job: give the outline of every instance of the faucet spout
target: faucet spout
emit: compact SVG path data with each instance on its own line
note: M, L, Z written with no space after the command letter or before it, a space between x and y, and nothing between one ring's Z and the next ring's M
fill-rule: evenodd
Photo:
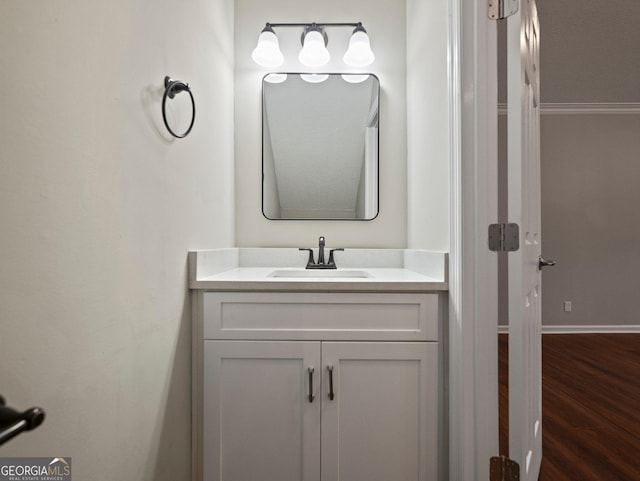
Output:
M318 259L317 264L324 265L325 263L324 256L325 240L324 236L320 236L319 239L319 244Z

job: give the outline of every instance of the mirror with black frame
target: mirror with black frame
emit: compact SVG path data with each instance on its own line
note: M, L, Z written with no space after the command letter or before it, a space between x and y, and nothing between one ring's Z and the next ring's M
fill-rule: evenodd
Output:
M378 215L378 137L380 88L378 78L372 74L313 74L271 73L263 78L263 177L262 210L265 217L272 220L286 219L311 220L371 220Z

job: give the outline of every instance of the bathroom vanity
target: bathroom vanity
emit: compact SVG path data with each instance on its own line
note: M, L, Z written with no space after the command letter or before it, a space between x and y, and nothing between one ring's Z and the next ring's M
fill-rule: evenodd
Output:
M250 480L312 480L422 481L442 479L445 427L443 411L445 405L443 339L446 334L446 253L403 250L349 250L339 253L338 268L330 272L305 269L306 254L295 249L222 249L189 253L193 310L193 438L195 479L207 481Z

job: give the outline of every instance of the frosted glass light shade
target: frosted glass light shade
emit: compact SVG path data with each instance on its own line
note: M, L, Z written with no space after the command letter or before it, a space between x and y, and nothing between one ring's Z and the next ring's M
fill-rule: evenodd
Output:
M319 67L328 63L330 59L330 54L325 45L324 37L320 31L314 30L310 30L304 35L303 47L298 56L299 61L306 66L311 67Z
M259 65L270 68L277 67L283 64L284 58L279 46L279 42L275 33L271 30L264 29L261 34L260 34L256 48L252 51L252 59Z
M371 64L376 59L370 47L370 39L365 31L356 29L350 39L348 49L343 58L343 61L348 65L355 67L363 67Z

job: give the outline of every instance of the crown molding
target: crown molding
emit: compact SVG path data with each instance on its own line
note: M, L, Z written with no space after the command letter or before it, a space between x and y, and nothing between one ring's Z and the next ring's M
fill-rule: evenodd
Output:
M541 115L577 115L600 114L640 114L640 103L541 103L540 110ZM507 112L507 103L498 103L498 113L504 116Z

